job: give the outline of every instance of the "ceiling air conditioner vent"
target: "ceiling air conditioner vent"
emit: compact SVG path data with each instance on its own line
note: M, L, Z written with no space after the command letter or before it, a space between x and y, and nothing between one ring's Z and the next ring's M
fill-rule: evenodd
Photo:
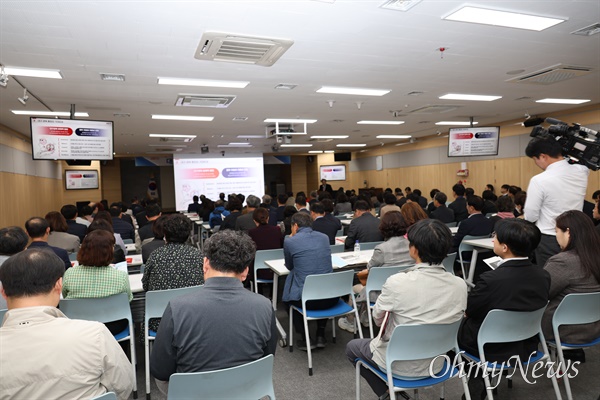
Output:
M236 96L230 95L212 95L190 94L179 94L174 106L189 107L201 107L222 108L226 108L235 100Z
M409 114L425 114L440 113L444 113L449 112L455 110L461 106L451 105L428 105L411 111L410 110Z
M177 137L160 137L159 140L160 142L177 143L188 143L192 141L193 141L194 137L183 137L185 138Z
M207 32L202 35L200 43L195 54L195 58L201 60L206 60L252 64L264 66L272 66L294 42L291 40L256 37L214 32Z
M594 69L589 67L584 67L572 66L561 64L557 64L552 66L527 75L522 76L509 79L507 82L532 84L543 85L548 85L589 74Z

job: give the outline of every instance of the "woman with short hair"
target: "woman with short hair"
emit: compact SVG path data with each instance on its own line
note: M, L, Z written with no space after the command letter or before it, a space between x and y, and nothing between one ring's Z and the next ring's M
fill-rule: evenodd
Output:
M65 217L60 212L52 211L46 214L45 218L48 222L50 226L50 234L48 237L48 245L61 248L71 253L77 253L80 245L80 240L78 236L67 233L68 226Z

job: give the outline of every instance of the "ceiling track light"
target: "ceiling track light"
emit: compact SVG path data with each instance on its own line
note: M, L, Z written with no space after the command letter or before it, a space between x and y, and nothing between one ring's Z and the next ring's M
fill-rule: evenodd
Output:
M29 99L29 97L28 92L26 88L24 88L24 92L23 97L18 97L18 101L23 105L26 106L26 104Z
M8 74L5 72L4 67L5 66L1 66L0 69L0 86L5 87L7 86L9 78L8 79Z

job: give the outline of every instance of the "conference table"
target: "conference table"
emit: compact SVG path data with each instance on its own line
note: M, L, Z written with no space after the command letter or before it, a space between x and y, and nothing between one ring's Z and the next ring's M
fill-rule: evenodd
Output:
M475 239L467 240L463 240L463 243L469 245L473 246L473 251L470 264L468 276L466 281L469 287L473 287L473 281L476 263L478 257L479 251L486 250L493 250L493 238L489 238Z

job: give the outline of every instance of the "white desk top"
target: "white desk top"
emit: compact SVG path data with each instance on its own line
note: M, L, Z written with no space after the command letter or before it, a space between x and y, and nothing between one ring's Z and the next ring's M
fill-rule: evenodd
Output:
M130 286L132 293L138 293L143 291L142 284L142 278L143 274L130 274L129 277Z
M452 234L455 235L457 233L458 229L458 227L451 227L449 228Z
M340 224L345 225L350 225L352 221L352 219L343 219L339 221L342 223Z
M134 255L130 255L126 256L127 265L130 266L136 266L141 265L143 264L142 255L140 254L136 254Z
M367 264L371 258L374 250L362 250L359 257L355 259L353 252L337 253L331 255L333 268L335 270L351 265L360 264ZM288 275L290 271L286 268L284 259L279 259L275 260L271 260L265 261L265 264L276 274L280 276Z
M135 243L131 243L129 244L125 244L125 247L128 253L131 252L136 252L136 250Z
M485 249L493 249L493 239L491 238L485 238L481 239L463 240L463 243L477 247Z

